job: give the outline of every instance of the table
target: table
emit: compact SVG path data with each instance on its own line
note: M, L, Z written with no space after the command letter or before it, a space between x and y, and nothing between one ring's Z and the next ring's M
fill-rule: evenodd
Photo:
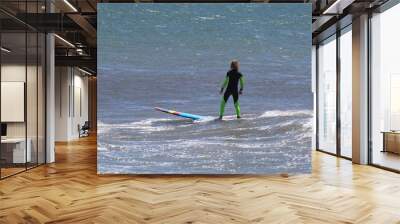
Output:
M384 131L380 133L384 134L383 135L383 148L382 152L389 152L393 153L400 154L400 131Z
M6 158L7 162L17 164L22 163L31 162L31 145L32 143L30 138L24 139L26 138L4 138L6 139L1 139L2 154L2 158ZM25 151L25 148L26 142L28 143ZM7 156L7 154L12 154L12 157L11 155Z

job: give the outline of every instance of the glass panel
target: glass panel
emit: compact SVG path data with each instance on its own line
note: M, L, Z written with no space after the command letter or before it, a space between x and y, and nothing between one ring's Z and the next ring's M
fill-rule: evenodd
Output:
M38 109L38 163L41 164L45 163L45 61L46 57L45 50L45 35L40 33L38 37L39 38L38 53Z
M398 21L400 21L400 5L397 5L392 8L380 14L374 15L371 20L372 24L372 49L371 100L371 119L372 123L371 127L372 141L372 163L393 169L400 170L400 84L400 64L398 59L398 55L400 51L400 33L393 27L398 27Z
M8 176L45 162L45 71L44 67L45 63L45 35L29 28L23 23L10 17L0 11L0 19L8 21L0 23L1 36L1 56L0 60L1 70L1 107L2 137L0 147L0 178ZM0 1L0 7L1 7L15 14L28 12L29 13L41 13L45 12L45 0L38 1ZM38 17L27 18L32 20Z
M38 69L37 65L38 63L38 35L36 31L28 29L27 32L27 96L26 102L27 104L27 149L31 151L30 155L31 157L30 161L27 164L28 168L32 167L37 166L38 154L37 131L38 133L38 110L37 106L38 102L38 87L37 89ZM31 13L38 13L38 4L36 0L31 2L27 2L26 12ZM31 22L35 23L37 21L33 21L36 17L31 18Z
M1 43L3 48L8 50L1 50L1 114L2 130L1 145L2 177L8 176L22 171L26 169L26 160L30 161L30 151L26 149L26 133L25 104L26 82L26 34L21 32L22 33L1 33Z
M319 145L319 149L332 153L336 153L336 36L333 36L327 40L319 46L318 51L318 103L319 115L318 120L319 128L318 133L319 137L318 141Z
M27 69L27 97L26 101L27 105L26 111L27 109L27 149L31 151L30 155L31 157L28 164L28 168L36 166L38 157L37 150L38 149L37 144L38 121L37 118L38 115L37 110L38 110L37 105L38 90L37 85L37 78L38 70L37 65L38 61L37 52L38 39L36 31L27 33L28 42Z
M341 68L340 77L340 109L341 131L341 155L351 158L352 156L352 37L351 26L342 31L342 34L340 38L340 70Z

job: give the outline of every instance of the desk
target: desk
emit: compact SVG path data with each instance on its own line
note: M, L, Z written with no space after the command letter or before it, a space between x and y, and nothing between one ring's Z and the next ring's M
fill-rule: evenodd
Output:
M10 163L22 163L31 162L31 140L29 137L26 142L28 143L25 152L25 138L3 138L5 139L1 139L2 151L1 153L3 158L6 158L6 161ZM12 154L12 156L10 155L6 155L8 154Z
M400 154L400 132L398 131L385 131L380 133L384 134L383 135L383 148L382 152L390 152L398 154Z

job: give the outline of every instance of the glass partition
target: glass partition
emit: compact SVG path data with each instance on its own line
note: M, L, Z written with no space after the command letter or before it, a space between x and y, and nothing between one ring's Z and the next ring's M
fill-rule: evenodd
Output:
M39 165L45 163L46 155L45 146L46 148L45 141L45 109L46 89L45 91L46 86L45 81L46 81L45 74L46 56L45 47L46 43L45 34L41 33L38 33L38 48L37 81L37 104L38 102L37 109L37 125L38 130L37 137L37 161Z
M39 49L40 43L40 37L42 37L38 31L32 28L27 27L26 31L27 35L27 97L26 101L27 107L27 141L28 145L27 150L31 150L31 157L30 162L26 164L28 168L34 167L38 165L39 155L39 118L39 73L40 53ZM25 10L26 12L34 14L35 13L42 13L43 9L44 3L40 1L27 1L27 6ZM29 22L37 23L38 17L33 17Z
M26 120L26 73L27 75L26 58L27 54L26 49L26 32L17 32L13 33L1 33L1 40L2 51L1 62L1 109L1 162L2 160L1 172L2 178L26 170L26 162L30 162L31 156L31 151L27 150L27 146L26 135L27 131Z
M352 38L351 25L341 31L340 42L340 102L340 120L341 124L340 126L341 130L340 131L341 155L348 158L352 158Z
M318 48L318 116L318 148L321 150L332 153L336 153L336 54L336 35L334 35L320 44Z
M38 59L38 47L37 49L38 41L38 36L36 32L30 32L30 30L27 34L27 79L26 83L27 87L27 96L26 100L27 108L26 106L27 114L27 150L30 151L30 159L27 164L28 168L33 167L37 165L38 155L38 143L37 139L38 129L38 100L37 102L38 94L37 82L38 76L38 65L37 67Z
M9 15L0 12L0 47L1 45L0 70L0 90L1 95L0 100L1 139L0 143L0 177L1 179L39 165L45 163L45 63L46 58L45 45L46 43L45 34L26 24L13 18ZM9 2L1 2L0 6L19 6L14 8L19 13L40 13L44 12L44 1L11 1ZM12 23L12 26L7 24Z
M376 165L396 170L400 170L400 80L400 65L399 61L400 43L400 34L397 29L400 18L400 4L399 4L382 13L374 15L371 19L371 38L372 42L371 57L372 72L371 73L371 99L370 97L371 135L372 144L371 153L371 162Z

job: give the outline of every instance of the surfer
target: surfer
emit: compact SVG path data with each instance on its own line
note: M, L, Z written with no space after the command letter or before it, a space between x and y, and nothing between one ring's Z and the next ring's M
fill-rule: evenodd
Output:
M225 105L231 94L232 96L234 101L234 105L236 113L238 120L241 116L240 117L240 112L239 95L241 95L242 94L244 85L243 76L239 71L239 61L235 60L232 60L230 66L231 69L228 71L224 81L221 87L220 94L222 94L225 88L225 94L224 92L223 97L220 104L220 110L219 119L223 119L222 118L224 114ZM238 92L238 85L240 82L240 89Z

